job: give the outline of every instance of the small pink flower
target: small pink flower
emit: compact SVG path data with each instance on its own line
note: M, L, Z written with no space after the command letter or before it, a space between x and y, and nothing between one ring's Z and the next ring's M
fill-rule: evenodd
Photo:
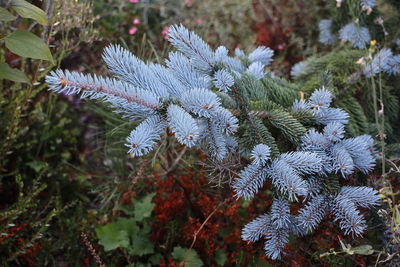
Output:
M161 33L164 38L164 39L168 39L168 34L169 26L165 26Z
M193 5L193 4L192 0L182 0L185 2L185 6L189 7Z
M138 28L137 27L133 27L129 29L129 34L132 35L136 34L138 30Z
M131 3L138 3L140 1L138 0L130 0Z
M285 48L285 44L279 44L277 48L279 49L277 50L284 50Z
M135 18L132 23L135 25L141 24L140 23L140 19L139 18Z
M200 18L196 18L195 21L196 24L201 24L205 21L204 20Z

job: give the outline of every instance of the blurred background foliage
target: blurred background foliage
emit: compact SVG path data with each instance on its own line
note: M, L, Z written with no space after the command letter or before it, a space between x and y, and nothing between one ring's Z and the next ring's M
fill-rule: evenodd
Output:
M162 0L44 0L20 1L32 4L43 11L48 23L41 24L37 16L25 16L15 9L16 0L7 0L0 3L0 62L23 74L27 82L19 82L0 75L0 260L3 266L183 266L226 266L352 266L389 265L398 263L400 214L399 209L399 150L394 149L388 157L388 171L381 176L379 171L368 179L368 183L381 190L386 209L380 209L371 215L377 226L366 234L366 238L350 242L332 225L327 223L311 236L291 241L283 262L268 261L264 255L261 244L249 245L240 240L241 228L250 217L254 217L271 204L271 192L267 189L251 202L233 200L228 182L232 175L223 171L210 172L214 165L205 156L194 151L189 152L169 138L163 141L153 158L131 158L125 153L124 140L136 123L123 120L109 111L107 107L92 103L83 104L79 98L49 94L42 78L55 67L107 75L104 65L100 59L103 48L110 43L118 43L130 50L141 59L160 62L170 48L166 40L166 32L170 24L181 23L195 31L215 48L222 44L232 51L237 47L249 50L258 45L270 46L275 52L275 60L271 68L279 76L290 78L290 68L296 63L312 56L323 62L329 56L336 59L332 69L334 83L339 89L346 75L354 69L353 62L361 56L356 51L346 50L340 46L333 50L318 43L318 21L336 13L335 0L178 0L174 1ZM18 54L6 47L6 39L17 30L27 31L38 37L52 53L52 61ZM306 94L320 85L323 67L298 83ZM397 27L390 19L398 15L398 10L387 7L392 2L399 7L395 1L384 1L381 11L389 20L389 27ZM389 139L398 142L398 120L396 116L390 122L393 134ZM388 85L399 92L399 86L390 80ZM338 55L343 52L346 64L339 60ZM367 103L360 103L366 110L372 107ZM15 19L6 19L10 14Z

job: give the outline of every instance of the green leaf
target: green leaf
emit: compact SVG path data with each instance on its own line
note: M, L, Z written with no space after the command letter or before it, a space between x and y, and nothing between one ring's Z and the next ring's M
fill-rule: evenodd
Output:
M135 215L134 214L134 205L124 205L117 207L117 210L120 210L124 212L124 214L131 216Z
M119 218L115 223L119 228L127 232L130 237L137 235L140 229L139 228L135 222L133 218Z
M27 31L23 30L16 30L5 38L5 43L7 48L13 53L23 57L27 57L37 59L41 59L50 61L54 61L53 60L50 50L46 44L37 36Z
M187 267L199 267L203 266L203 262L202 261L199 257L196 251L192 249L190 249L179 247L175 247L171 255L176 260L180 262L184 262L184 266Z
M100 228L96 229L96 233L99 239L100 239L99 243L104 246L105 251L108 251L113 250L119 247L125 247L125 248L129 246L129 239L128 234L127 232L122 230L114 229L115 226L111 226L109 225L108 227Z
M97 227L95 230L96 234L99 239L99 243L104 246L105 251L109 251L115 249L119 247L127 248L130 244L130 236L134 236L138 234L139 229L134 220L125 218L119 218L117 221L109 223L105 225Z
M159 266L157 265L159 265L162 258L163 258L161 254L156 254L152 255L149 259L149 260L151 263L151 264Z
M27 165L33 169L34 169L36 173L38 173L42 170L48 166L48 164L47 163L43 161L39 161L35 160L36 161L29 162L25 164Z
M400 213L397 205L396 207L395 205L394 210L394 216L396 225L400 225Z
M151 230L151 228L150 224L146 223L144 225L143 223L143 228L141 228L140 233L144 235L146 235L150 234Z
M355 254L366 255L370 255L374 253L372 246L368 245L361 245L350 249L353 253L350 255Z
M11 6L21 17L26 18L30 18L35 20L39 23L43 25L48 25L48 20L46 15L44 11L36 6L31 4L24 0L12 0Z
M30 81L28 77L21 71L17 69L11 68L7 63L1 62L0 63L0 79L5 79L10 80L16 82L26 83L30 83Z
M147 195L143 198L140 200L135 202L134 216L136 221L141 221L145 218L146 218L150 217L152 212L155 205L155 204L151 202L153 197L155 196L155 193L150 193L152 194Z
M216 251L215 255L215 259L216 263L220 266L223 266L225 263L227 259L226 255L224 254L223 250L219 249L221 250Z
M0 7L0 21L12 21L16 19L17 18L10 13L10 12L5 9Z
M143 235L140 231L137 235L133 236L132 237L132 245L128 248L128 252L132 255L137 256L141 256L154 253L154 246L147 236Z

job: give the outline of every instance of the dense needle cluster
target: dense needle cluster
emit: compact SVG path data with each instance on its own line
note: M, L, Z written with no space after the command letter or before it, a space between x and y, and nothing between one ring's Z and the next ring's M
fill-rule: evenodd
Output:
M360 25L359 19L352 18L353 21L343 26L339 31L339 40L346 42L350 42L354 48L361 49L366 49L367 45L371 40L371 35L367 27ZM320 34L319 37L319 41L324 44L329 45L335 44L338 38L332 31L333 20L320 20L319 27ZM376 0L360 0L359 3L362 11L364 11L367 16L371 14L374 8L376 8ZM347 3L351 9L350 5L353 3ZM338 8L342 8L341 4Z
M171 26L167 38L178 51L170 53L164 65L143 62L128 51L117 45L106 47L103 58L116 79L59 70L46 77L50 90L66 94L80 94L81 98L99 99L110 104L116 112L131 120L141 121L127 138L128 153L134 156L143 156L152 151L167 132L173 135L179 143L188 147L200 147L216 161L221 161L231 153L243 152L243 156L248 156L237 140L239 126L247 125L249 132L245 139L260 140L253 148L250 156L252 163L242 170L232 185L237 197L252 198L267 181L272 183L277 195L270 212L249 223L243 230L243 240L255 241L262 237L266 237L265 252L272 259L279 258L288 240L289 234L303 235L315 229L328 212L332 213L346 234L360 235L367 225L357 207L371 207L378 204L377 191L366 187L345 187L334 189L329 185L339 176L345 179L357 170L366 173L373 168L375 159L372 140L368 135L345 139L344 124L348 123L348 114L340 109L331 107L332 94L323 88L314 92L307 101L296 101L291 110L282 110L281 106L269 114L272 124L290 134L297 134L290 127L300 130L298 150L279 154L278 148L270 145L272 138L265 127L249 110L250 102L258 100L267 101L265 92L254 92L255 88L269 88L285 90L290 87L283 81L266 74L265 67L272 62L273 50L260 46L248 55L236 48L234 58L228 55L229 51L221 45L214 51L199 37L182 26ZM312 115L316 124L323 126L322 132L312 129L302 136L307 130L288 112L306 112ZM294 201L308 201L296 215L290 213L290 203ZM223 105L226 101L235 103L234 109ZM268 102L265 107L279 106ZM329 23L322 23L322 27L329 28ZM232 114L241 114L239 119Z
M337 42L337 38L332 32L332 28L331 30L332 25L332 21L330 20L321 20L319 23L319 31L320 29L319 41L324 44L330 44L328 45L334 44Z
M377 2L374 0L360 0L361 13L358 15L364 19L357 18L357 19L352 18L353 22L350 22L342 27L336 35L332 30L334 23L332 20L323 19L319 23L319 40L322 44L329 45L335 44L338 39L345 42L349 42L354 48L361 49L366 49L370 43L374 46L376 42L371 42L372 39L370 31L371 27L367 28L368 25L364 25L361 23L367 21L366 17L370 17L373 10L377 8ZM372 77L380 73L384 73L388 75L396 75L400 74L400 55L395 55L390 48L383 48L379 50L377 49L370 50L368 56L361 58L359 62L362 67L362 73L368 78ZM293 66L291 74L293 78L296 78L304 72L306 67L305 62L301 62ZM374 22L383 26L383 20L379 16ZM351 7L351 3L346 3L350 9ZM384 35L388 34L384 29Z
M165 65L146 63L140 60L128 51L117 45L112 45L106 48L103 55L103 59L116 79L99 77L94 75L85 75L80 73L58 70L46 78L50 90L66 94L81 94L81 98L100 99L111 104L117 113L121 113L125 117L136 120L145 119L131 133L127 140L128 152L135 156L142 156L152 151L167 128L176 138L180 143L189 147L198 146L207 147L206 151L213 157L220 160L226 156L230 148L236 146L236 142L232 136L238 128L238 120L230 111L221 106L221 99L214 91L229 92L234 84L235 79L246 73L259 79L265 75L264 67L272 61L273 51L265 47L258 47L247 58L244 54L240 57L250 63L246 66L239 58L228 57L228 51L223 45L214 52L202 39L182 26L171 26L168 40L181 52L171 52Z
M311 128L303 137L297 151L285 153L272 160L269 156L270 148L261 144L256 146L252 151L253 162L243 170L235 181L233 187L238 197L250 198L254 196L266 181L271 181L281 198L275 199L270 212L261 216L245 226L242 233L242 239L249 241L255 241L265 236L265 250L267 255L273 259L279 258L288 240L289 234L303 235L315 229L327 213L332 213L344 233L359 237L366 228L366 222L357 207L372 207L379 204L379 197L377 191L367 187L347 186L334 190L330 188L331 183L337 179L337 175L346 179L357 170L367 173L372 170L375 164L373 141L370 136L364 135L353 138L344 139L345 132L344 126L347 122L348 115L342 110L329 107L332 100L332 95L329 91L322 89L314 92L308 101L296 101L293 105L293 110L308 110L312 111L318 123L325 126L321 132ZM307 200L303 208L295 215L290 214L289 201L297 201L300 199Z
M339 31L339 37L342 41L346 41L350 42L353 46L354 47L360 49L365 49L367 44L371 41L371 37L369 32L367 28L365 27L360 26L354 23L350 23L346 25Z
M371 77L381 72L383 72L389 75L396 75L400 74L400 55L393 55L393 52L388 48L383 48L376 53L372 59L367 62L363 61L363 74L367 77Z

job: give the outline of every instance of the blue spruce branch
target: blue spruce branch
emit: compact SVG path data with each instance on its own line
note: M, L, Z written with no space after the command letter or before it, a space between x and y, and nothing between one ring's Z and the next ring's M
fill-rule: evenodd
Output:
M260 46L248 55L236 48L233 56L229 56L229 51L223 46L218 47L215 52L197 35L182 26L174 25L168 31L169 40L178 51L170 53L164 64L146 63L118 45L111 45L104 50L103 58L111 72L117 78L109 78L58 70L45 77L51 91L69 95L78 93L82 98L97 99L110 104L114 111L131 120L137 120L139 124L126 139L127 152L134 156L143 156L151 152L161 140L165 132L170 131L179 143L188 147L200 147L217 162L221 162L231 154L240 152L242 156L251 158L251 163L241 170L237 178L232 181L232 187L237 198L252 199L267 181L272 183L276 197L269 212L248 223L242 230L242 239L253 242L265 237L265 253L272 259L281 259L290 234L304 235L317 228L328 212L332 213L340 228L347 234L358 236L366 229L366 221L356 207L371 208L380 204L377 190L362 186L344 186L340 188L337 178L348 177L358 171L368 173L374 168L376 157L373 139L368 135L346 138L345 126L350 116L342 109L331 107L334 98L332 92L324 88L314 91L308 99L295 101L291 108L292 113L305 114L315 128L307 129L284 107L295 99L297 94L289 83L265 72L265 67L272 62L273 50ZM387 49L381 49L364 67L363 74L369 77L381 72L394 75L400 72L400 59ZM348 24L340 32L340 39L351 43L358 48L365 47L370 38L368 30L355 24ZM280 153L274 136L267 127L268 123L283 133L288 140L293 136L297 150ZM320 21L320 41L329 44L335 42L335 37L331 31L332 23L328 21ZM291 201L304 201L305 205L295 214L291 214L290 205ZM308 63L303 62L293 69L293 76L301 75ZM364 5L373 8L372 1L362 1ZM291 124L285 123L285 119L290 119ZM284 91L283 97L278 91Z

